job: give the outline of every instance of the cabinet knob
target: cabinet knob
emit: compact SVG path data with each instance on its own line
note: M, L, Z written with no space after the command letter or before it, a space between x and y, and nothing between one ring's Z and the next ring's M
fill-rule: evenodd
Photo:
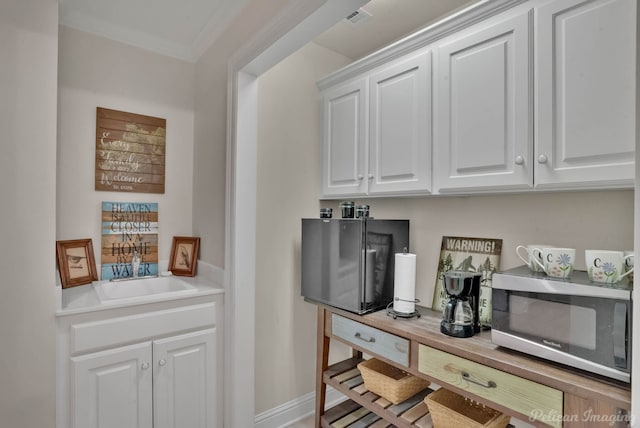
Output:
M357 180L362 181L364 178L365 177L361 174L360 173L357 177Z
M523 165L524 163L524 159L523 157L518 155L515 159L515 164L518 165Z
M374 178L374 174L368 174L368 179L370 179L370 180Z
M147 362L144 362L141 366L141 367L143 370L147 370L150 366L151 365Z
M543 164L547 163L548 159L546 155L542 154L538 156L538 163Z
M164 359L160 359L158 362L159 365L162 366L166 365L166 360Z

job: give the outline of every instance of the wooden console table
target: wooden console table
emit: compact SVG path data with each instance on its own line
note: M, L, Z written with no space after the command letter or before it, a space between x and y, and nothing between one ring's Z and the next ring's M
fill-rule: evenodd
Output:
M545 361L497 346L491 343L490 331L484 331L470 338L452 338L439 332L441 314L419 306L421 318L395 319L380 311L361 316L335 308L319 305L318 312L316 389L316 409L315 424L317 428L340 427L352 423L349 427L387 427L391 425L404 428L432 426L423 399L429 389L397 405L393 405L365 388L357 367L364 353L375 357L440 386L536 426L593 427L627 426L626 416L631 406L631 395L629 385ZM353 357L329 367L328 360L331 338L342 342L353 348ZM325 411L326 385L331 386L346 396L347 400Z

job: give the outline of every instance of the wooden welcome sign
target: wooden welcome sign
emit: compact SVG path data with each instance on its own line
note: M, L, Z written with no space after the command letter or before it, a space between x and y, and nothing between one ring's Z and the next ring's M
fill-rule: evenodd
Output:
M97 107L96 132L95 190L148 193L165 193L165 154L166 120L159 118L129 113Z

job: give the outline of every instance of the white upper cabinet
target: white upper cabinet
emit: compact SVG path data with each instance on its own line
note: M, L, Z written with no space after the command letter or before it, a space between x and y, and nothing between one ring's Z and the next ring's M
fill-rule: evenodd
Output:
M323 192L325 196L338 195L365 194L367 190L367 182L364 178L367 173L367 159L368 101L367 80L362 78L355 81L327 90L323 95L323 115L324 119L323 128Z
M435 186L437 192L467 191L475 189L527 189L532 187L533 172L531 160L533 151L531 123L532 119L530 51L530 11L522 11L515 15L511 14L496 22L478 24L445 40L436 47L435 85L437 89L434 126L435 132L434 157Z
M635 175L635 146L636 0L499 0L479 3L366 57L318 82L324 101L323 197L459 194L553 190L632 188Z
M349 195L357 196L395 194L422 194L430 192L431 180L431 74L430 51L423 51L409 56L403 57L345 84L333 87L323 92L323 195L327 197Z
M632 186L634 178L635 128L635 56L636 0L557 0L536 8L535 101L536 187L587 188L591 187Z
M431 187L431 53L427 51L388 66L376 72L369 77L370 93L369 169L369 194L396 193L427 193Z

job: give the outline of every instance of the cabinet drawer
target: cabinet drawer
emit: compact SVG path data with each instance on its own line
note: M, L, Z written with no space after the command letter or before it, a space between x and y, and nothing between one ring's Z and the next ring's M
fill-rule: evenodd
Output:
M188 330L204 328L215 326L216 322L216 304L212 302L139 314L85 323L75 324L70 327L70 350L72 354L90 352L102 347L112 347L127 343L146 340L164 335L175 334Z
M443 382L443 387L447 384L455 386L520 413L529 418L537 419L553 426L561 426L561 417L563 410L563 392L498 370L419 344L419 371Z
M380 330L332 313L332 334L363 349L379 355L404 366L408 366L409 358L409 342L408 340Z

